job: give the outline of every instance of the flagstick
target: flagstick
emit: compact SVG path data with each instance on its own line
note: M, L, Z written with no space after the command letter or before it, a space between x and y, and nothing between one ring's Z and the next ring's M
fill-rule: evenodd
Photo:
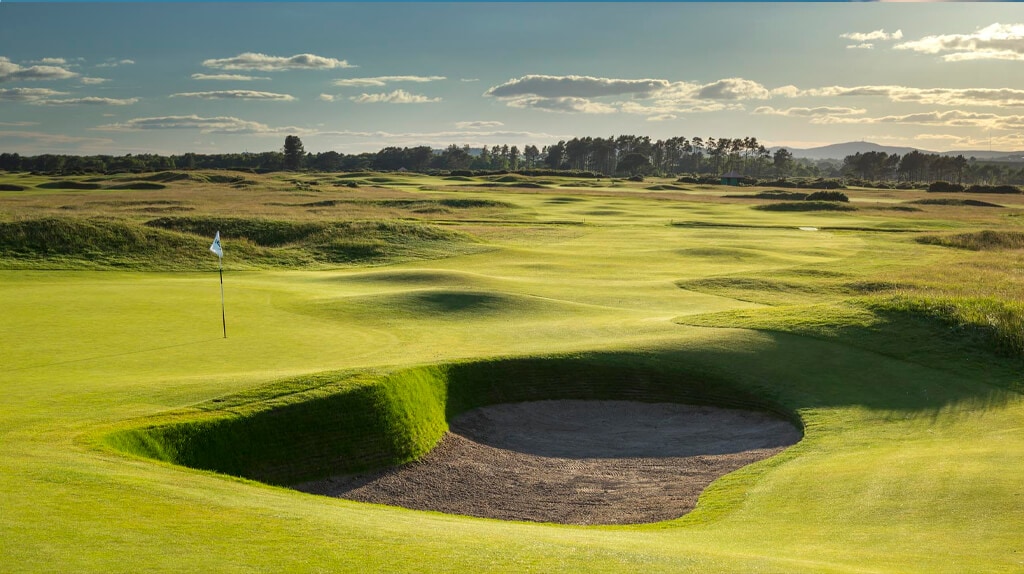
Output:
M226 317L224 301L223 269L223 259L219 257L219 269L220 283L222 303L222 318L223 334L223 338L226 338Z

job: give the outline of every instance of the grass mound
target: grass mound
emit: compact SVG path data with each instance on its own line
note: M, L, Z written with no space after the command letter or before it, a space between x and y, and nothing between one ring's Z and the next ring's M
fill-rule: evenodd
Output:
M191 179L190 173L166 171L168 172L159 172L141 179L146 181L161 182L165 183Z
M469 182L476 181L474 178L465 176L448 176L443 178L445 180L454 181Z
M971 377L977 376L979 365L985 365L987 379L990 384L1011 389L1024 390L1019 378L1024 349L1024 305L985 298L964 298L893 295L887 296L858 298L835 304L815 304L740 310L676 318L677 323L696 326L746 328L771 332L788 333L833 342L933 368L947 370Z
M827 289L806 283L756 277L711 277L693 280L676 282L677 286L683 289L712 294L740 300L770 305L783 304L792 300L793 296L822 295Z
M147 222L98 220L63 217L49 217L0 223L0 263L13 267L70 268L194 269L200 267L211 238L219 230L236 267L297 267L355 263L376 264L396 261L437 258L480 250L480 246L469 235L429 225L397 221L299 222L259 219L184 216L156 218Z
M303 251L315 262L341 263L370 262L396 259L434 258L465 251L466 246L476 242L465 234L430 225L408 222L392 221L299 222L253 218L181 217L168 217L150 220L146 225L211 238L218 230L227 242L232 238L240 238L261 247L275 248L290 247Z
M0 223L0 258L24 261L47 260L61 264L92 266L125 266L147 261L166 263L180 261L189 253L202 253L203 245L200 239L128 222L49 217L45 218Z
M27 188L19 185L10 184L0 184L0 191L23 191Z
M934 199L922 199L909 202L910 203L920 205L935 205L958 206L989 207L1000 208L1004 206L979 200L946 198L936 198Z
M40 184L35 187L42 189L73 190L97 190L103 187L98 183L93 183L65 180L55 181Z
M111 186L106 189L113 190L160 190L168 188L165 184L150 182L130 182Z
M805 211L856 211L856 207L836 202L826 201L804 201L802 202L788 202L773 204L768 204L752 206L753 209L768 211L802 212Z
M984 230L979 232L942 236L928 235L917 238L919 243L942 246L975 251L1015 249L1024 248L1024 232Z
M1010 302L989 298L967 298L907 296L896 296L888 299L870 300L863 304L868 308L879 313L902 314L936 322L952 335L973 342L973 346L986 349L1001 355L1015 357L1024 357L1024 305L1018 302Z
M507 359L418 367L387 373L325 373L285 380L270 386L203 405L158 424L142 424L107 435L103 442L117 450L168 462L283 485L320 478L341 472L352 472L400 464L419 458L433 448L447 429L448 420L472 408L499 403L552 399L632 400L716 405L770 411L796 421L798 417L772 400L737 385L709 378L680 377L679 373L641 356L609 354L574 357Z
M808 195L807 193L779 190L773 190L755 193L751 195L739 194L725 195L724 197L730 198L753 199L784 200L795 201L801 201L807 199Z
M646 187L645 189L649 190L660 191L685 191L689 189L686 188L668 184L660 184Z

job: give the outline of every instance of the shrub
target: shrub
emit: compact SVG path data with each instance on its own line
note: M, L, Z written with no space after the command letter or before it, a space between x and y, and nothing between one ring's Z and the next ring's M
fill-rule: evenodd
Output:
M930 192L946 193L957 192L964 192L964 187L960 184L953 183L942 181L935 181L928 186L927 191Z
M836 191L818 191L810 194L805 199L809 201L822 201L845 202L849 202L849 198L844 193Z

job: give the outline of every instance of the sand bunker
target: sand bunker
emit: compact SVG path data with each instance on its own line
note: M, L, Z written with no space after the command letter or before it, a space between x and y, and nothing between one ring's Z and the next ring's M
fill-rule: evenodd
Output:
M571 401L560 400L497 405L473 410L454 419L441 443L421 460L405 466L367 474L338 476L294 486L297 490L353 500L487 518L572 524L619 524L646 523L676 518L693 509L700 493L715 479L748 464L771 456L800 440L802 434L791 423L764 413L688 405L618 401Z

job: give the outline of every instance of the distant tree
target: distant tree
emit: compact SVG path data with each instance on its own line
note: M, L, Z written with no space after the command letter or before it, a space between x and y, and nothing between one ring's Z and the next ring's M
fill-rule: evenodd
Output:
M428 146L419 146L408 149L407 153L409 164L408 168L417 171L422 171L427 169L434 155L432 149Z
M546 147L547 151L543 160L549 169L561 169L562 164L565 153L565 140L557 142L559 143Z
M649 159L645 156L636 152L625 155L618 163L618 171L634 175L645 173L651 166Z
M299 136L288 135L285 140L283 149L285 169L290 170L296 170L300 169L305 154L303 145Z
M777 177L785 177L788 173L792 166L793 157L791 152L784 148L780 148L775 153L773 157L773 163Z
M524 149L523 154L523 158L525 162L525 168L530 169L536 167L541 154L540 150L534 145L527 145Z
M472 157L469 152L468 146L459 147L457 144L450 144L440 156L443 168L448 169L467 169L471 163Z

